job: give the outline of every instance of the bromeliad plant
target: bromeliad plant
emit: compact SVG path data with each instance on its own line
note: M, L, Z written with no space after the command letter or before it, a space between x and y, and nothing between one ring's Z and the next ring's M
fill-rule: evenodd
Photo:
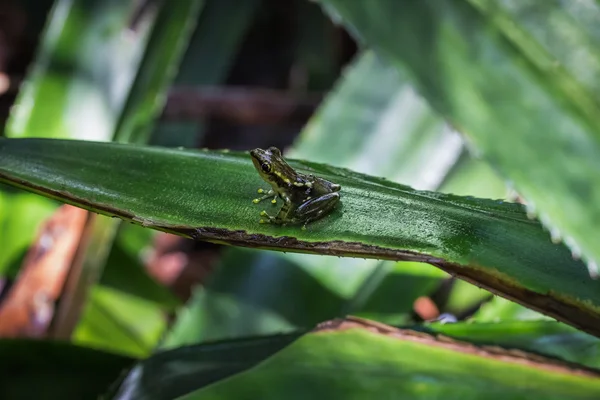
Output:
M0 138L0 180L13 186L139 225L199 240L258 249L345 257L327 257L324 266L300 267L301 259L287 254L268 274L259 275L274 256L263 252L229 253L214 281L197 293L162 342L163 351L139 362L110 394L117 398L181 398L192 399L309 397L374 398L381 396L475 398L485 391L487 397L509 398L527 395L542 398L597 398L600 388L597 355L600 332L600 280L592 279L599 256L597 242L600 143L592 81L576 74L568 50L552 48L534 28L540 27L518 6L500 1L451 0L354 2L322 0L325 9L345 24L363 42L378 53L364 52L299 138L286 165L279 152L257 153L172 149L138 145L65 140ZM427 263L571 326L549 321L531 323L432 325L400 330L370 320L351 318L322 323L314 332L297 331L311 324L357 312L369 315L368 305L382 295L387 304L410 285L395 284L387 291L382 284L396 264L379 264L358 276L349 258ZM442 168L443 178L451 165L459 165L461 150L437 115L429 109L411 132L405 121L416 121L418 112L396 119L405 109L424 110L405 80L407 75L436 111L469 139L474 149L499 170L527 200L529 205L436 192L444 178L416 189L395 182L401 169L413 177L428 168ZM591 42L595 39L568 23L584 6L547 4L537 6ZM265 180L274 188L264 199L279 195L285 208L275 217L282 202L268 203L264 214L253 200ZM317 278L322 292L337 298L316 297L315 313L296 312L295 307L311 307L307 275ZM250 315L237 314L244 323L222 322L223 316L241 309ZM539 343L539 337L560 338L567 348ZM405 305L432 288L430 281L405 300ZM437 332L464 339L460 342L438 337ZM593 48L582 48L591 57L599 57ZM275 313L290 323L272 321ZM299 314L309 314L317 320L302 320ZM427 270L425 264L413 264L416 270ZM559 67L546 64L551 57Z

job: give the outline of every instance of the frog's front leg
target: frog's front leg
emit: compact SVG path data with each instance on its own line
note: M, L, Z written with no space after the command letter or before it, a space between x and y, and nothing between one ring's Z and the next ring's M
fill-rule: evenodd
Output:
M333 210L341 198L339 192L332 192L307 201L301 204L294 213L294 219L304 222L303 230L308 223L323 217Z
M272 189L267 191L263 189L258 189L258 193L261 194L266 192L266 194L258 198L253 199L253 203L256 204L266 199L272 198L271 202L272 204L276 204L277 193L275 193Z

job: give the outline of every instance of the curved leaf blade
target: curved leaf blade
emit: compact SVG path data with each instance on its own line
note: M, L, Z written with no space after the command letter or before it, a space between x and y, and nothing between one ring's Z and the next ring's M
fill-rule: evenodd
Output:
M126 400L140 400L173 399L186 394L196 389L210 384L253 367L259 363L287 346L299 337L300 333L291 334L221 341L193 346L183 346L172 350L159 352L140 362L132 369L111 398Z
M351 319L324 324L320 329L305 335L284 349L253 368L182 397L182 399L265 399L348 398L353 399L376 398L444 399L480 399L484 393L487 399L543 398L548 399L595 399L600 393L598 372L524 353L517 353L495 347L476 347L470 344L439 339L431 336Z
M292 166L305 173L313 173L342 185L342 203L330 215L313 223L305 231L296 226L275 226L258 223L260 208L250 201L261 182L247 155L242 153L188 151L107 143L98 143L35 139L0 139L0 180L101 213L116 216L142 225L199 239L237 245L333 255L428 262L456 275L595 335L600 335L600 281L590 280L581 262L573 260L569 251L563 246L552 244L539 223L528 219L521 205L491 200L420 191L384 180L321 164L292 161Z

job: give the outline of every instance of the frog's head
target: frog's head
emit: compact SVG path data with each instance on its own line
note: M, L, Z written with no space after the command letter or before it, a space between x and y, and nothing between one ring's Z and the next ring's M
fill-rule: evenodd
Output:
M282 181L289 180L290 176L293 172L293 170L283 159L280 150L275 147L270 147L266 150L258 148L250 151L251 158L254 165L260 176L267 182L275 187L283 187Z

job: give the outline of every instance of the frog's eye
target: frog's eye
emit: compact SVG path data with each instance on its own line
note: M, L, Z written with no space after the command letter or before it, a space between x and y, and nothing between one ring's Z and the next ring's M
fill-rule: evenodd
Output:
M271 171L271 164L266 163L262 163L264 164L261 164L261 168L263 172L268 173Z

